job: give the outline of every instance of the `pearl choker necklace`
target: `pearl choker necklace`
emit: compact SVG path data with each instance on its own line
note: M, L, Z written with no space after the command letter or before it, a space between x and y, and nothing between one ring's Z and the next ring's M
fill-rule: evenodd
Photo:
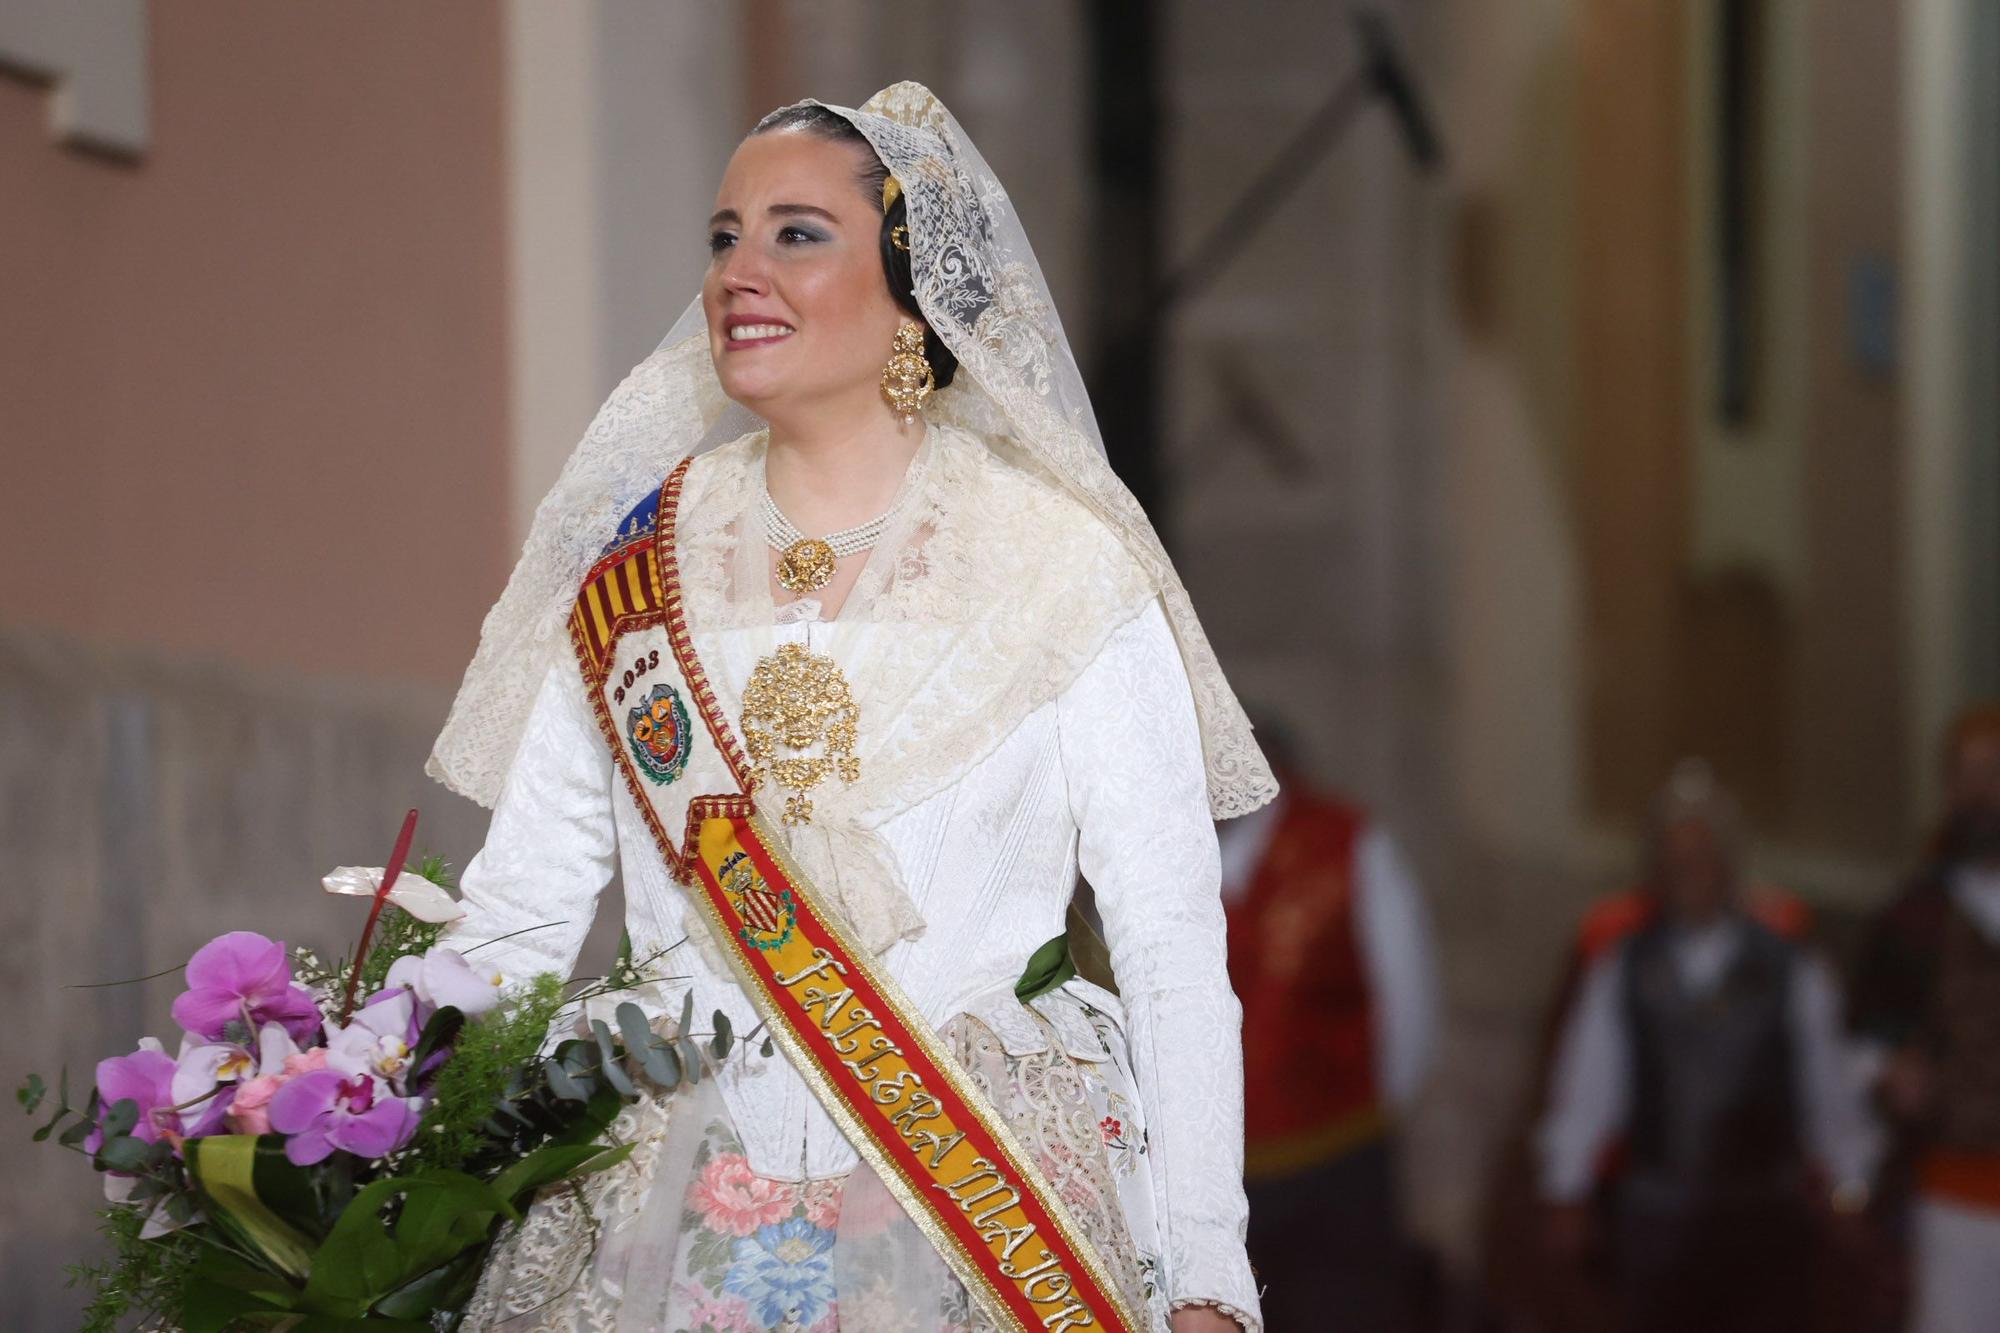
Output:
M832 579L836 559L868 550L877 543L896 512L895 506L875 519L817 538L806 537L782 512L766 488L761 500L760 513L767 541L780 555L776 574L781 584L792 592L801 594L821 589Z

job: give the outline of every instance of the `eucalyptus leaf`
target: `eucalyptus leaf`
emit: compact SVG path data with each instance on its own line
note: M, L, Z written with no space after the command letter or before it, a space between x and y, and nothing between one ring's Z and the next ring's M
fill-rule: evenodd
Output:
M627 1002L619 1004L615 1012L626 1051L636 1058L642 1055L654 1035L642 1009L637 1004Z
M692 1024L693 1002L692 987L684 995L683 1005L678 1025L678 1034L685 1035L689 1030Z
M532 1129L536 1127L534 1122L518 1107L513 1099L505 1096L496 1099L494 1107L494 1119L499 1120L511 1120L523 1127Z
M629 1099L636 1098L638 1094L637 1087L629 1074L621 1064L614 1062L605 1065L601 1072L605 1081L622 1096Z
M80 1146L84 1140L88 1138L95 1127L91 1121L86 1118L80 1118L64 1130L57 1140L61 1146L70 1147Z
M557 1049L556 1058L572 1076L595 1079L600 1065L600 1054L595 1040L572 1039L561 1044Z
M712 1018L714 1033L711 1043L711 1050L718 1061L726 1059L731 1047L732 1037L730 1020L724 1012L716 1010Z
M774 1054L775 1047L773 1037L767 1034L760 1046L760 1052L763 1057L768 1058Z
M636 1089L621 1063L619 1050L607 1024L601 1018L591 1022L603 1060L601 1072L605 1080L623 1096L632 1097L637 1095Z
M656 1035L651 1035L641 1050L642 1065L649 1079L662 1088L671 1091L678 1085L681 1075L678 1057L672 1043Z
M40 1075L31 1073L17 1090L16 1095L25 1112L31 1114L35 1112L47 1094L47 1087Z
M552 1059L544 1063L544 1073L550 1089L559 1099L567 1101L586 1102L589 1098L589 1092L575 1081L559 1060Z
M575 1116L565 1127L552 1134L549 1141L553 1145L574 1145L595 1144L627 1105L609 1086L596 1089L583 1111Z
M119 1137L129 1135L137 1126L140 1110L135 1100L127 1098L117 1101L103 1115L101 1124L107 1137Z
M704 1071L701 1053L693 1038L685 1034L678 1039L677 1046L684 1075L689 1083L698 1084Z
M57 1126L71 1112L67 1106L59 1106L48 1122L35 1131L31 1137L34 1142L45 1142L55 1130Z
M129 1136L106 1139L96 1155L95 1164L99 1170L127 1173L135 1173L143 1169L147 1162L149 1146L145 1141Z

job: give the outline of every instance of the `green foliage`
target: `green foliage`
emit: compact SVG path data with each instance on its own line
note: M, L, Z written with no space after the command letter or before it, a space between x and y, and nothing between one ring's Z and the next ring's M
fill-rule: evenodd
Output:
M440 1067L422 1129L410 1150L411 1166L465 1169L481 1157L493 1140L484 1127L523 1070L533 1066L552 1022L564 1004L564 982L550 973L539 976L476 1023L468 1024L459 1032L451 1058Z
M513 1209L492 1187L455 1171L421 1171L374 1182L358 1192L313 1258L312 1270L305 1287L304 1307L322 1313L360 1317L382 1296L451 1261L464 1250L484 1241L496 1219L513 1215Z
M146 1221L146 1209L113 1205L98 1211L99 1231L109 1245L112 1254L100 1262L71 1265L68 1269L69 1285L92 1293L80 1326L83 1333L114 1333L135 1317L142 1326L181 1327L184 1321L180 1300L184 1282L205 1247L195 1228L183 1229L149 1240L139 1239Z
M610 990L631 989L643 983L646 977L641 965L635 961L630 931L621 932L620 944L612 967L603 980L603 988Z

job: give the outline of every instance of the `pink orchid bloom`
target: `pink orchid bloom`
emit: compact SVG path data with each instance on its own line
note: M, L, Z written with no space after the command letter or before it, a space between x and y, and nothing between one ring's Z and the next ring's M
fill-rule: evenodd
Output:
M351 1076L370 1075L388 1080L402 1090L410 1073L409 1062L419 1031L416 1019L416 998L399 986L378 991L347 1025L330 1030L327 1041L327 1068Z
M497 971L479 972L460 952L437 946L424 955L405 955L392 964L385 978L385 985L406 987L430 1010L447 1006L458 1008L468 1018L477 1017L494 1007L499 1001L501 978Z
M138 1108L138 1119L131 1134L147 1142L158 1142L166 1131L179 1128L165 1112L175 1104L172 1089L175 1064L156 1039L146 1038L133 1053L100 1061L96 1068L97 1093L102 1111L107 1111L118 1102L131 1099ZM103 1145L104 1133L96 1128L82 1143L85 1150L94 1154Z
M279 1088L267 1106L269 1122L275 1131L288 1136L284 1152L295 1165L308 1166L324 1160L338 1149L369 1159L379 1159L407 1144L418 1126L420 1099L396 1097L382 1080L366 1074L349 1077L331 1068L302 1074Z
M321 1017L310 993L294 984L284 945L256 933L239 931L223 934L197 950L185 968L189 988L174 1001L172 1011L177 1022L189 1033L213 1041L221 1040L230 1021L240 1021L252 1031L271 1021L281 1024L297 1043L308 1042L319 1030Z

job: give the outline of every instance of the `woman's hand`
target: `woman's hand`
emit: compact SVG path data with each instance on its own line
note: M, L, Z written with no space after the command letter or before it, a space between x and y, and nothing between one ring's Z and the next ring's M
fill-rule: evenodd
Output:
M1173 1311L1170 1318L1171 1333L1242 1333L1241 1327L1236 1320L1211 1307L1205 1306L1189 1306Z

